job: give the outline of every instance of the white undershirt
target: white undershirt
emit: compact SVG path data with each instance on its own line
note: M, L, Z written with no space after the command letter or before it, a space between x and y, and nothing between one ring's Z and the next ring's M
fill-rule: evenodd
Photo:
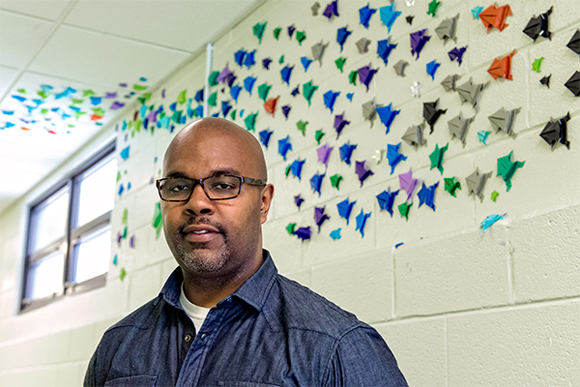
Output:
M196 332L200 332L199 331L206 317L210 310L210 308L206 308L198 306L190 302L187 298L184 292L182 282L181 289L180 301L183 308L192 321L194 325Z

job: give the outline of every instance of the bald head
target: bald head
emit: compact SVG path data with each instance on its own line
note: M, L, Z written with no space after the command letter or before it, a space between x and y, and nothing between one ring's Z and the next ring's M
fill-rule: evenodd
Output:
M267 167L262 149L256 138L250 133L234 123L222 118L209 117L197 120L187 125L174 137L166 151L164 161L164 172L166 176L172 172L168 170L175 162L175 158L181 155L193 155L202 158L209 153L220 156L222 166L226 166L228 162L233 163L232 155L237 154L242 158L242 163L237 162L225 169L235 169L245 176L257 179L267 180ZM221 166L215 165L216 170L224 169Z

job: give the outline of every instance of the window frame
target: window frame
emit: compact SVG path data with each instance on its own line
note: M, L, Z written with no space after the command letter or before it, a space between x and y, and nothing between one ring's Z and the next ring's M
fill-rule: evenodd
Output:
M74 223L78 217L78 211L80 192L80 186L84 174L89 170L109 157L116 158L116 141L115 139L92 155L66 176L40 195L28 205L24 262L21 291L19 313L31 311L71 295L82 293L105 285L108 271L102 274L79 283L75 283L71 281L76 262L76 246L82 238L106 226L111 224L111 210L75 228ZM34 234L35 230L34 217L39 209L54 195L64 188L68 189L69 196L65 235L33 253ZM61 248L64 253L64 262L62 287L60 291L51 295L31 300L27 300L31 269L32 265Z

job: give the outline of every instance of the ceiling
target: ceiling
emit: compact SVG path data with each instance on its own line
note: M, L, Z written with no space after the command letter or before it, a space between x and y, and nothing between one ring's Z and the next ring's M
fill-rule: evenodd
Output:
M0 213L15 200L25 193L62 163L107 124L123 113L136 98L153 89L167 76L193 57L209 43L255 8L262 0L0 0L0 177Z

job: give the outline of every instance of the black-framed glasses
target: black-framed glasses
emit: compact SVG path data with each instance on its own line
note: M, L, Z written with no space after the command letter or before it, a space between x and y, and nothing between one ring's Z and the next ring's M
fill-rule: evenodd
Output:
M266 180L261 180L245 177L233 175L221 175L208 177L201 179L179 178L164 178L156 180L156 185L161 199L165 201L174 202L188 202L197 184L201 185L207 197L211 200L223 200L232 199L238 196L241 190L242 184L258 186L263 186L267 184Z

